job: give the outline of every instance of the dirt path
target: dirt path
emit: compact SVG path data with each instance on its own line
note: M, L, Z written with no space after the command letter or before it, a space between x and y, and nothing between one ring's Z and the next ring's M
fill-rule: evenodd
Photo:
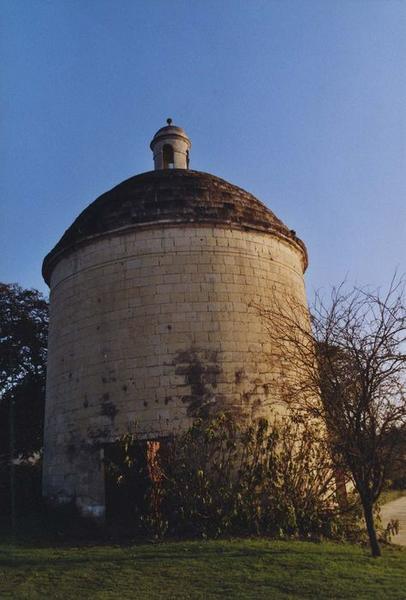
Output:
M406 546L406 496L403 496L386 504L382 507L381 512L382 520L385 525L392 519L396 519L399 520L400 529L399 534L393 537L391 541L396 544L402 545Z

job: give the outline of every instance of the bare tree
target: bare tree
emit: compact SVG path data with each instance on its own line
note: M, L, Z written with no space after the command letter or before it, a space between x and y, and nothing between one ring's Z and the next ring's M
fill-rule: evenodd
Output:
M277 301L272 309L258 308L267 323L272 348L270 359L281 363L280 394L293 410L321 419L325 424L325 431L336 466L341 472L348 473L360 498L373 557L381 554L374 521L374 507L388 478L390 469L400 452L399 444L406 429L406 315L404 282L394 277L387 291L354 288L347 292L344 285L333 289L328 303L317 294L310 317L307 308L287 299L282 303Z

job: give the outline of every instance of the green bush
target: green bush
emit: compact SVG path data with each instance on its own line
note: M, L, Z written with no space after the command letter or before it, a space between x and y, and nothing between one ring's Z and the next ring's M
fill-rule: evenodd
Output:
M165 441L144 443L149 479L145 491L145 501L137 504L133 513L137 525L150 535L161 538L165 535L212 538L227 535L257 535L281 538L286 537L347 539L355 536L359 530L359 515L352 511L342 515L339 507L332 463L321 432L318 425L291 418L271 424L263 419L250 426L241 426L229 415L222 414L211 420L197 420L188 431ZM125 450L126 468L110 464L113 473L120 473L118 485L123 484L131 471L138 464L134 457L141 447L139 436L127 435L118 442Z

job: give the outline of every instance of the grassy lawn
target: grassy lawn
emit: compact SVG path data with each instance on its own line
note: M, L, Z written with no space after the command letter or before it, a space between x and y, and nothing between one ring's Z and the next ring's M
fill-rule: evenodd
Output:
M222 598L226 599L268 599L272 600L294 598L307 599L406 599L406 551L398 548L384 548L383 558L375 560L369 557L366 549L346 544L249 540L203 542L166 542L162 544L70 546L54 546L50 544L0 543L0 599L7 599L96 599L169 600Z

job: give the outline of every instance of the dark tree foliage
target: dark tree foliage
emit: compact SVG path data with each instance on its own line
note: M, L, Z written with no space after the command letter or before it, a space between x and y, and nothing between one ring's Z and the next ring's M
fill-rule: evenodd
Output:
M44 408L48 321L48 303L39 291L20 288L17 284L8 284L0 283L0 457L7 458L10 451L10 429L14 428L14 455L27 457L42 448ZM12 409L12 424L10 416L11 405Z

